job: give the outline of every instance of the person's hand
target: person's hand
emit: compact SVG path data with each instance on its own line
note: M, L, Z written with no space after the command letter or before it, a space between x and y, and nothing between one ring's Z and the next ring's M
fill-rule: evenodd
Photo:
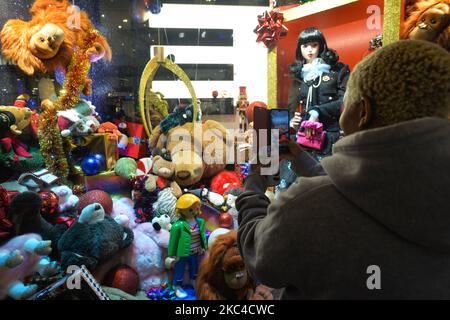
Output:
M263 285L259 285L255 290L255 292L251 292L251 294L249 298L249 300L273 300L274 298L272 293L272 289L269 288Z
M285 147L289 151L286 153L280 154L280 158L281 160L285 160L292 161L298 158L304 150L295 142L290 140L289 141L285 141L280 144L280 145Z
M298 130L299 127L302 120L301 115L299 112L296 112L294 116L295 117L291 119L290 123L290 127L296 130Z

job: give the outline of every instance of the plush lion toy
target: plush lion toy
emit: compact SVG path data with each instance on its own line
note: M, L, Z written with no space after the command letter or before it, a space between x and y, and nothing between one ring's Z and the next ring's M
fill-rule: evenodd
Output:
M408 1L406 4L406 18L401 37L403 39L423 40L436 43L448 51L450 51L450 0L420 0L418 1Z
M208 255L203 261L200 266L196 282L196 294L198 299L203 300L269 300L273 299L270 289L262 285L256 287L255 281L248 272L237 245L237 231L231 231L225 234L220 235L209 249Z
M66 71L74 52L74 48L79 40L86 36L90 30L95 29L86 12L82 11L78 15L72 4L65 0L36 0L30 11L32 17L30 21L15 19L7 21L1 32L1 39L4 57L18 66L28 76L34 75L36 71L51 73L58 69ZM103 58L111 60L112 55L111 50L105 38L100 36L98 41L87 52L92 63ZM91 89L85 88L85 93Z

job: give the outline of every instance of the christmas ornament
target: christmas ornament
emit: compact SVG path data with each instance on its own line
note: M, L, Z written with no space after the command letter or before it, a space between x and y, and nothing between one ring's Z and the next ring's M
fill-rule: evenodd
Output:
M101 164L99 160L93 156L91 155L89 155L84 158L81 164L81 166L84 172L88 175L95 175L100 172L101 168Z
M234 223L233 217L227 212L225 213L221 213L219 216L219 226L222 228L231 228L233 225L233 221Z
M100 154L94 154L93 157L99 161L100 165L100 171L104 171L106 168L106 159L104 155Z
M42 201L41 215L46 216L52 216L58 213L59 198L54 192L50 191L42 191L38 193Z
M107 273L104 280L103 285L121 290L131 295L136 295L139 288L139 277L136 271L132 268L126 265L119 265Z
M104 191L100 190L92 190L83 195L79 198L79 202L77 208L78 211L80 212L87 206L94 203L98 203L101 204L104 209L106 214L111 214L113 207L113 203L112 199L110 195Z

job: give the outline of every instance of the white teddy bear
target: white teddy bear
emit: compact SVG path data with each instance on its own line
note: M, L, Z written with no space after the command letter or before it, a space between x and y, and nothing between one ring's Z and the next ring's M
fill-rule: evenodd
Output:
M160 231L162 229L166 229L164 230L170 231L171 227L172 227L171 222L169 215L165 214L158 217L156 217L152 220L152 224L156 231Z
M53 191L59 198L59 202L58 211L61 213L68 211L74 208L78 205L79 199L77 196L73 195L73 194L72 190L68 187L63 185L61 186L54 187L50 190Z

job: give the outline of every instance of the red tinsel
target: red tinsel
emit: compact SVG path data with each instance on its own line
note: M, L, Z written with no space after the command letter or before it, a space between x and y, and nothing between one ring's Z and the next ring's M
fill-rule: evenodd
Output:
M283 23L284 18L282 12L272 11L267 11L263 14L258 16L258 25L254 31L258 36L256 42L263 42L268 49L271 49L275 47L279 39L285 37L287 34L288 29Z

